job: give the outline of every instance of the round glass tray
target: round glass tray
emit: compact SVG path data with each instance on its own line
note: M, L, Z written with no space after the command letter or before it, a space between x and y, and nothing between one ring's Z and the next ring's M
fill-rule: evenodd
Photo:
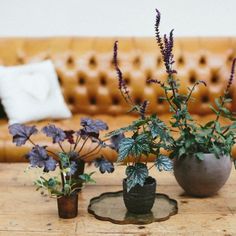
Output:
M173 215L177 214L178 210L177 201L173 199L170 199L166 194L156 193L156 198L151 212L147 214L135 214L127 212L126 208L123 201L123 191L119 191L117 192L110 192L104 193L97 197L92 198L88 207L88 212L94 215L97 219L105 221L109 221L113 223L120 224L148 224L153 222L164 221L169 219Z

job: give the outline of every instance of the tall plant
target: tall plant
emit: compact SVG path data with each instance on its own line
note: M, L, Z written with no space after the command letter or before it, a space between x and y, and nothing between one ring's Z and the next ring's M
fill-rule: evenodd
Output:
M118 152L118 162L126 162L127 188L128 191L138 184L142 186L145 184L145 180L148 178L150 169L155 166L159 170L172 170L172 161L165 155L160 153L161 149L170 150L170 146L172 139L168 128L162 120L155 114L147 115L148 103L150 103L146 100L139 104L136 105L130 93L121 71L118 65L117 52L118 54L118 42L116 41L114 45L114 55L113 59L118 79L118 87L123 98L130 107L130 112L136 113L139 117L129 125L113 131L108 134L111 138L114 147ZM148 158L151 153L155 158L154 166L153 164L149 169L147 165ZM126 137L126 133L131 133L131 135Z
M222 155L230 155L232 147L235 143L235 134L236 122L235 113L229 110L226 105L232 102L230 95L230 91L235 73L236 58L233 59L230 77L229 78L225 89L223 95L216 99L215 100L215 106L210 105L211 110L216 114L215 119L210 121L203 125L196 122L190 114L188 108L191 101L193 92L197 86L201 85L208 86L205 82L201 80L196 81L193 86L188 88L188 92L185 94L179 92L180 83L176 77L177 71L173 69L174 63L173 47L174 43L173 34L173 30L170 31L169 36L165 35L161 37L159 29L161 16L160 12L156 9L156 21L155 26L156 36L156 40L160 50L167 74L167 80L164 82L152 79L148 80L149 83L154 83L161 87L165 94L164 99L168 102L172 116L170 124L172 128L178 130L179 134L178 138L173 142L172 151L170 155L171 158L179 158L189 156L194 156L201 160L204 158L204 153L214 153L218 158ZM231 121L229 125L221 125L220 120L221 116Z
M33 140L33 136L40 132L35 126L30 126L22 124L14 124L9 126L9 131L13 138L13 142L18 146L24 145L28 142L34 147L26 154L26 158L29 160L30 168L38 168L42 169L42 173L38 179L34 182L37 188L37 189L48 190L52 196L68 196L78 190L78 184L82 182L95 182L92 177L94 172L88 174L86 173L76 175L77 170L79 167L79 161L86 161L89 157L99 155L99 151L108 145L99 137L101 131L109 129L108 128L107 124L100 120L95 120L88 118L81 118L81 127L78 131L70 130L64 130L52 124L50 124L42 128L41 132L46 136L52 139L52 144L57 144L60 151L56 152L49 147L48 146L36 144ZM95 166L103 173L107 172L110 173L114 171L113 163L109 162L103 156L95 158L94 162ZM59 176L47 176L47 173L56 170L57 167L59 170ZM87 145L91 148L84 151L85 144L89 142L95 145ZM69 148L66 148L66 143L69 144Z

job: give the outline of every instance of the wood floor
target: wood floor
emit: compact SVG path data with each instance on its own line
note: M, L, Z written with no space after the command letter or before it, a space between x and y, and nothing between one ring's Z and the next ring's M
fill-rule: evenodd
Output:
M85 187L79 197L79 217L69 220L58 219L57 212L56 200L40 194L40 192L36 192L32 182L37 175L33 170L26 174L24 171L28 165L24 164L6 164L0 163L0 236L72 236L76 235L81 236L99 236L103 235L107 236L130 235L146 236L153 235L157 236L168 235L189 235L193 236L206 235L236 235L236 172L233 168L230 178L227 183L216 196L209 198L197 199L186 196L176 182L172 173L159 173L153 171L153 175L157 180L158 185L157 190L170 196L178 201L179 213L168 220L163 222L154 223L147 225L118 225L107 222L97 220L91 215L87 213L87 207L91 198L107 191L117 191L121 189L121 181L124 176L124 168L120 166L116 169L115 173L111 175L107 174L103 175L95 174L97 185L89 185ZM89 171L94 169L89 168Z

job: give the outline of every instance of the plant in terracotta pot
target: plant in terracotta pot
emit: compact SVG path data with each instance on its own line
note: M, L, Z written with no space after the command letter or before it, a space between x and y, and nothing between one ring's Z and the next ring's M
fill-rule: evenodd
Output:
M116 149L118 153L118 162L126 163L126 177L123 181L123 197L125 205L129 212L138 214L142 214L150 212L154 203L156 188L156 181L153 177L149 176L149 170L154 166L160 171L165 170L167 171L172 169L172 161L166 156L160 153L161 149L169 150L172 139L166 126L155 114L151 115L146 115L147 105L148 107L148 100L140 104L135 104L130 94L122 75L122 73L118 66L117 59L117 49L118 43L115 41L114 48L114 64L117 72L119 83L119 89L126 102L131 106L131 111L136 112L140 117L127 126L113 131L108 134L111 139L114 149ZM152 154L155 158L155 163L150 167L147 166L148 156Z
M234 69L235 67L236 59L233 59L231 73L223 95L216 99L214 106L210 105L211 110L215 113L215 119L209 121L205 124L200 124L195 121L190 114L188 108L190 102L194 102L192 98L192 94L196 87L200 85L207 86L204 81L196 81L194 85L190 88L186 94L180 93L180 85L176 76L177 72L173 69L174 59L172 52L174 42L173 37L173 29L167 37L165 34L163 39L160 35L159 29L160 19L160 14L157 9L156 22L156 39L160 49L166 70L167 76L167 80L163 82L151 79L149 83L155 83L162 87L165 93L164 99L168 102L172 116L170 124L172 128L179 132L173 143L172 150L170 154L170 158L174 159L174 174L178 183L190 195L202 197L213 195L224 185L230 174L232 164L231 157L231 151L232 147L235 143L235 137L236 119L234 115L226 106L232 102L229 93L235 73ZM225 126L220 122L222 118L229 121Z
M81 118L81 127L78 131L68 130L63 130L52 124L50 124L42 128L41 132L52 139L52 144L55 144L59 146L60 150L59 152L52 151L49 147L37 144L33 141L33 136L39 132L35 126L29 126L22 124L14 124L9 126L9 131L13 138L13 142L18 146L24 145L28 142L32 144L32 149L26 154L26 158L29 160L30 166L29 168L40 168L42 171L38 179L34 182L38 190L47 190L51 196L57 198L59 217L66 219L76 217L78 212L78 191L81 187L81 182L95 182L92 177L93 173L79 173L81 165L83 170L85 160L97 153L102 148L108 146L99 137L100 131L108 129L107 124L100 120L93 120L89 118ZM99 157L94 160L95 167L98 167L101 173L109 172L110 173L114 171L113 164L108 161L103 157ZM83 150L86 142L91 142L91 144L95 144L92 149L85 151ZM55 175L48 173L54 171L58 169ZM69 143L69 150L65 150Z

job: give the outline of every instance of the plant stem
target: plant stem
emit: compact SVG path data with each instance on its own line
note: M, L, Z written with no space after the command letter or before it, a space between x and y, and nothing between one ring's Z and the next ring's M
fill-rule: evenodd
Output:
M59 161L59 165L61 178L62 184L62 191L64 194L64 189L65 181L63 171L62 165L60 159Z
M102 148L100 145L97 145L94 149L87 153L81 156L80 158L87 157L82 160L84 160L89 157L98 153L99 153ZM97 152L93 153L93 152L97 150Z
M66 153L61 143L59 141L58 144L61 149L64 153Z
M89 137L87 136L84 141L81 147L78 152L79 154L83 148Z
M79 143L81 139L81 135L80 137L77 136L75 144L73 150L74 152L76 150L77 146Z

